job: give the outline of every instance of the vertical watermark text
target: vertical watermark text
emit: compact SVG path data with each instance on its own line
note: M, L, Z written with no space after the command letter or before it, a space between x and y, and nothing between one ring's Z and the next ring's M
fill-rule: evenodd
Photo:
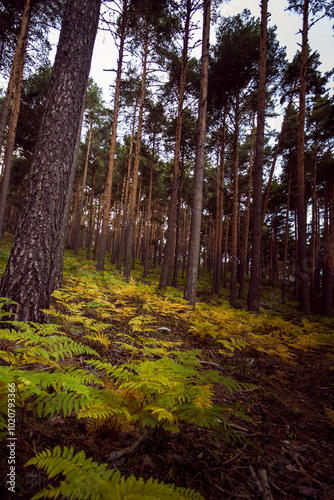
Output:
M15 494L16 478L16 441L17 439L15 435L16 419L15 400L16 396L15 389L15 383L8 383L8 401L7 405L8 409L8 423L7 421L8 429L7 445L8 451L8 465L9 467L7 475L7 482L8 490Z

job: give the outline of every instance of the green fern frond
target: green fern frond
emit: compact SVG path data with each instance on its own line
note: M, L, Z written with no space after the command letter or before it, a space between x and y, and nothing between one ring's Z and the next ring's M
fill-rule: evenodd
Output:
M49 480L61 474L65 477L58 487L48 486L31 499L36 500L43 498L66 498L78 500L84 499L99 500L137 499L154 500L160 499L173 500L204 500L200 494L190 489L177 488L171 484L160 483L152 478L146 482L142 478L136 479L133 475L126 479L121 476L120 472L113 469L107 469L107 464L99 464L86 457L82 450L74 456L73 448L61 448L57 446L52 450L44 450L27 462L26 466L35 465L48 474Z

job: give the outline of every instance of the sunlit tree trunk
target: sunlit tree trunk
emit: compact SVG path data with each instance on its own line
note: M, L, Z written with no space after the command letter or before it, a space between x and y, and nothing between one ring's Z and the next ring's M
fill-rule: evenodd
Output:
M191 305L195 305L196 299L197 282L199 269L200 241L203 197L203 178L204 172L205 150L206 119L207 109L208 83L209 55L210 44L209 40L210 30L210 16L211 0L205 0L204 5L202 47L199 103L197 129L195 166L194 171L194 186L191 216L191 222L189 246L189 252L184 297Z
M70 176L78 131L81 121L81 114L99 17L100 0L68 0L65 7L65 12L54 66L40 130L31 166L25 200L8 264L2 278L0 294L17 302L17 306L10 306L20 321L45 321L45 314L41 310L49 308L50 292L50 283L54 283L57 260L57 251L62 224L62 219L66 204L66 197Z
M250 281L248 297L248 309L255 312L259 312L260 290L261 266L262 225L262 187L264 140L265 112L266 88L267 35L267 0L262 0L261 5L261 26L260 47L259 70L258 96L256 150L255 153L253 176L253 202L251 252L251 266Z

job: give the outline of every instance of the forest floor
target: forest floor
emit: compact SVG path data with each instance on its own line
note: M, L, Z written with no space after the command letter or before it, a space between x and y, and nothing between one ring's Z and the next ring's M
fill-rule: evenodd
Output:
M116 421L108 422L88 432L85 419L78 419L74 412L65 417L60 413L42 419L38 418L34 409L17 411L17 423L22 438L17 445L17 463L18 473L16 494L10 494L4 484L8 467L5 432L0 452L1 498L30 498L47 484L46 475L34 467L22 467L36 452L59 445L73 447L75 452L82 450L95 461L107 463L109 468L116 468L125 476L153 478L197 491L207 500L222 499L310 499L327 500L334 499L334 357L333 353L334 327L332 320L299 316L292 293L286 305L279 304L279 290L263 286L263 307L260 315L251 315L243 309L235 310L229 307L224 291L221 299L210 302L208 274L199 282L199 316L194 317L177 293L169 288L166 294L154 293L158 271L154 269L145 284L140 277L140 267L136 267L135 278L127 285L110 265L104 273L94 273L94 263L67 254L65 261L64 291L52 298L51 321L58 322L68 337L79 341L83 333L83 322L78 316L103 322L111 342L104 345L92 342L102 358L117 366L146 359L151 347L154 361L162 356L156 346L161 346L168 351L172 345L180 351L199 352L200 371L213 370L246 386L232 392L220 382L213 385L212 403L227 409L220 428L202 427L181 420L168 431L159 425L146 432L142 426L121 426ZM0 340L0 350L12 352L14 347L9 340ZM69 361L79 368L84 366L82 356L76 356ZM0 256L4 263L7 254L5 250Z

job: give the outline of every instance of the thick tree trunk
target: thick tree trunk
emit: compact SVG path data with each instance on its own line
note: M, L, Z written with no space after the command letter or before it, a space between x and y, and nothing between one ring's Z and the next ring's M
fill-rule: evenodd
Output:
M253 180L253 205L252 228L252 235L251 266L250 281L248 299L248 308L250 311L259 312L260 292L261 264L262 224L262 186L264 139L265 113L266 85L266 69L267 47L267 0L262 0L261 7L261 26L260 49L259 69L258 102L257 130Z
M303 13L302 43L301 56L300 79L299 114L298 131L297 162L297 203L298 225L298 265L296 274L299 300L300 304L300 309L302 312L309 313L310 309L308 287L307 241L306 236L307 219L306 210L305 185L304 151L305 141L306 88L308 53L308 12L309 0L304 0Z
M17 302L18 306L10 306L15 311L17 319L25 321L45 321L45 315L41 310L49 307L50 283L54 283L54 276L57 257L57 249L62 223L62 218L66 203L66 194L70 176L76 140L80 121L86 86L99 17L100 0L68 0L66 4L64 18L53 71L39 135L36 146L28 182L27 192L19 224L8 263L2 279L0 294Z
M171 285L172 277L172 267L174 258L174 254L176 225L177 205L179 185L179 171L181 144L182 119L184 95L187 69L189 33L191 10L191 0L187 0L187 7L185 27L183 42L182 63L179 92L178 105L178 110L176 128L175 148L173 177L171 195L169 203L168 218L168 225L166 237L166 243L164 251L164 258L160 278L159 288L163 289Z
M79 152L81 132L85 105L85 99L84 97L82 106L80 119L74 151L72 160L72 164L67 187L65 206L62 216L61 228L56 250L55 266L54 273L54 280L50 284L49 293L51 294L54 290L59 288L62 286L63 272L64 254L66 239L66 235L70 211L72 195ZM88 82L88 76L86 85L85 94L86 97Z
M121 80L124 45L126 33L126 29L128 0L123 0L123 5L121 29L120 42L117 70L115 95L110 146L107 180L106 184L102 226L101 233L100 244L96 268L99 272L104 269L104 265L107 241L107 235L109 223L111 202L112 185L116 148L117 127L119 103Z
M191 305L195 305L196 299L197 282L199 269L200 241L203 197L203 183L205 152L206 119L207 109L208 83L209 56L210 42L209 43L210 27L210 16L211 0L205 0L203 8L204 12L203 17L202 53L200 83L199 105L198 114L195 163L194 176L194 187L191 217L191 222L189 248L189 252L184 297Z

